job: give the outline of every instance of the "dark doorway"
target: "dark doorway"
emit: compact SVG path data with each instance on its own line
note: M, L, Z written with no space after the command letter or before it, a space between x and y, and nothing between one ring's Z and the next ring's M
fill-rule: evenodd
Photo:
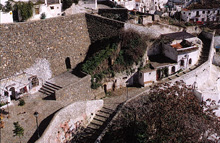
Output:
M11 91L11 96L10 94L11 98L12 99L16 99L16 94L15 89L16 88L12 87L8 90Z
M192 59L190 57L189 61L189 65L193 64L192 63Z
M71 69L71 67L70 58L68 56L65 60L66 67L67 69Z
M184 60L181 60L180 66L184 66Z
M107 86L108 85L104 84L104 89L105 95L107 92Z
M161 79L161 72L158 68L156 76L157 81Z
M173 66L172 69L172 73L175 73L175 66Z
M164 70L165 77L168 77L168 69L167 66Z

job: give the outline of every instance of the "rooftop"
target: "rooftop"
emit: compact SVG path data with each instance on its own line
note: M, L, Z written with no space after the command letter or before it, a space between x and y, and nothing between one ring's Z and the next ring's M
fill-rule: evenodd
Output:
M163 34L162 37L163 39L178 40L190 38L196 37L194 36L193 35L188 33L184 31L181 32L171 33L167 34Z
M150 59L151 64L153 67L154 68L162 67L165 66L177 63L175 61L167 57L162 54L158 54L158 55L149 56L149 61Z

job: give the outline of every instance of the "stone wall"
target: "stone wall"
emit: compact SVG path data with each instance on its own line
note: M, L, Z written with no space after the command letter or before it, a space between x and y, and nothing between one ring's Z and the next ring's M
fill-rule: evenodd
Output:
M68 99L76 101L87 99L87 100L91 100L95 98L90 87L91 87L91 76L89 75L83 78L79 81L76 83L73 82L73 83L61 89L56 92L56 100L68 100Z
M124 25L122 22L117 21L88 14L77 14L75 15L67 16L29 22L20 23L6 24L0 25L0 52L1 54L0 59L1 63L0 69L1 73L0 78L1 79L12 76L16 74L24 72L37 75L39 74L46 73L45 76L40 77L44 79L49 79L66 71L67 70L67 66L73 68L85 59L88 49L91 43L91 41L94 42L103 38L107 38L118 35L120 30ZM42 64L37 64L42 62L40 61L47 61Z
M83 61L86 55L88 48L90 44L90 41L85 14L78 14L76 15L68 16L30 22L9 24L0 25L0 42L1 64L0 68L1 74L1 78L9 77L16 73L24 71L36 63L40 59L45 59L50 65L50 69L53 76L58 75L66 70L66 66L65 62L68 57L72 67L74 67L79 63ZM40 70L35 68L32 70Z
M124 8L115 8L117 9L113 8L115 9L109 8L105 8L107 9L98 9L98 14L105 17L118 20L121 21L127 21L128 19L128 9Z
M41 137L35 142L38 143L63 143L69 140L75 133L79 131L81 127L85 127L91 122L95 115L97 111L101 109L103 106L103 100L95 100L91 101L77 102L71 104L57 112L54 116L48 127L46 129Z
M100 40L104 38L109 38L115 36L117 36L122 28L124 27L124 23L122 22L110 19L98 16L95 16L90 14L86 14L86 18L88 25L87 25L90 38L90 39L92 43L98 40Z

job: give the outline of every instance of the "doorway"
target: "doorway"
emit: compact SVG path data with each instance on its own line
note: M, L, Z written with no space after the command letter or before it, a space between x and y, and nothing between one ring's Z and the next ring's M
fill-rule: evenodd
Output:
M66 67L67 69L71 69L71 67L70 58L68 56L65 60Z

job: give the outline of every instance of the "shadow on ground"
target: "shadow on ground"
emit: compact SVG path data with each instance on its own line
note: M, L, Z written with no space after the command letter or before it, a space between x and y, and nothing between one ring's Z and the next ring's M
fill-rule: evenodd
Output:
M40 138L41 136L48 126L50 122L54 116L58 111L62 109L63 108L59 109L50 115L41 122L39 126L39 132ZM33 143L37 141L38 139L38 135L37 128L34 133L27 143Z

